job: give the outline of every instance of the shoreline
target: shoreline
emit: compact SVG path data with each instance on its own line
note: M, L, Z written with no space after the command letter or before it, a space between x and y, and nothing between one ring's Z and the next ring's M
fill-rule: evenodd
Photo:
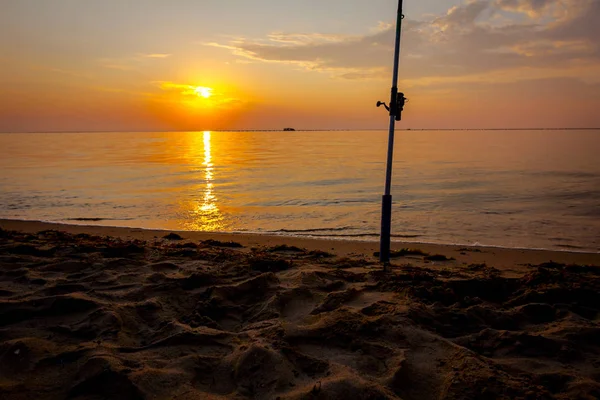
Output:
M152 228L118 225L111 225L89 224L89 222L98 222L94 219L71 221L73 222L10 218L0 218L0 223L15 224L25 223L44 224L69 227L83 227L93 229L102 229L129 230L134 233L139 230L157 233L175 233L229 236L258 237L284 238L314 241L363 243L369 243L378 248L379 240L377 234L335 235L313 235L293 234L297 231L232 231L228 232L222 231L199 231L180 229ZM418 246L422 245L429 246L453 247L485 249L499 249L515 251L538 251L556 253L571 253L575 254L600 255L600 250L592 251L576 246L566 246L562 249L555 249L540 247L509 247L501 245L486 244L450 243L439 243L414 240L397 240L393 238L410 239L401 235L394 236L392 233L392 247L396 244L404 246ZM366 239L366 236L378 239Z
M128 240L142 240L149 241L162 239L167 233L175 233L189 241L202 241L212 239L222 241L237 241L246 248L286 245L314 250L330 252L342 257L362 257L370 261L377 261L373 253L379 251L379 241L373 241L303 237L288 235L275 235L252 233L232 233L153 229L60 223L25 220L0 219L0 228L11 231L18 231L32 234L45 230L57 230L72 234L89 234L99 236L110 236ZM511 265L512 268L551 262L584 265L600 265L600 253L583 252L564 250L526 249L488 246L459 245L424 243L404 241L392 241L391 245L392 251L405 248L418 249L428 254L441 254L455 259L455 264L478 264L485 263L491 267L500 268ZM414 262L414 257L392 258L392 262L406 260Z

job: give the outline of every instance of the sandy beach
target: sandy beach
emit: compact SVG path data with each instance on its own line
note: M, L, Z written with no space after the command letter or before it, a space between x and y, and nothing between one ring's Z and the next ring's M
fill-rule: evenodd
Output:
M393 243L394 259L386 272L373 254L379 245L373 242L331 241L292 237L160 231L0 220L0 399L524 399L600 399L600 254L401 243Z

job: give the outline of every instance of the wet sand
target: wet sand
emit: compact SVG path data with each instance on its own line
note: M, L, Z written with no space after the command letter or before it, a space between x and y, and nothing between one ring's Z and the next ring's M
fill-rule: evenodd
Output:
M388 271L383 271L373 254L378 244L263 236L153 231L136 229L76 226L0 220L0 398L13 399L380 399L589 399L600 398L600 254L593 254L394 243L396 255Z

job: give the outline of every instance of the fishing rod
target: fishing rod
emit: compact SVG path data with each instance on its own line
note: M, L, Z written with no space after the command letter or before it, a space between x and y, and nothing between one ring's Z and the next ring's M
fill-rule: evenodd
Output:
M381 224L380 247L380 261L385 265L389 263L390 259L391 235L391 223L392 201L391 188L395 122L401 120L401 114L406 101L403 93L398 91L398 78L400 47L402 21L404 17L402 10L403 6L403 0L399 0L397 15L394 61L393 76L391 92L391 97L389 107L385 102L377 101L377 107L384 106L389 112L390 118L385 187L384 194L382 197L382 211Z

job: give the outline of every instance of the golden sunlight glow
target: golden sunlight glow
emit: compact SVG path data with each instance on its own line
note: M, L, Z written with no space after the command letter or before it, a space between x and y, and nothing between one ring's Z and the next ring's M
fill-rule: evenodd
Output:
M214 191L214 167L212 154L211 135L211 131L206 131L201 134L202 142L200 142L199 133L197 143L195 140L196 149L199 153L200 157L196 158L199 163L201 162L201 170L203 173L204 182L199 188L202 193L202 197L189 204L191 220L189 224L185 228L200 231L216 231L223 228L223 218L217 204L218 200Z
M216 194L215 173L215 161L214 144L211 140L212 133L208 131L202 132L190 132L183 136L185 143L178 149L187 164L192 166L197 181L190 188L193 194L180 203L182 214L186 216L182 226L185 230L202 231L221 231L226 229L226 222L220 206L220 202Z
M218 209L216 203L216 198L213 192L213 168L211 152L211 132L206 131L203 133L204 145L204 160L203 164L205 167L205 174L206 188L204 192L203 203L200 208L204 213L218 213Z
M197 86L199 87L195 87L194 90L195 94L200 97L207 98L211 97L213 89L212 88Z
M209 129L227 129L233 122L241 119L242 115L248 112L253 102L253 98L240 97L238 92L228 86L217 81L211 82L211 87L201 85L163 81L154 82L160 90L149 95L147 101L152 114L160 121L172 129L195 131ZM203 140L201 131L198 140Z

